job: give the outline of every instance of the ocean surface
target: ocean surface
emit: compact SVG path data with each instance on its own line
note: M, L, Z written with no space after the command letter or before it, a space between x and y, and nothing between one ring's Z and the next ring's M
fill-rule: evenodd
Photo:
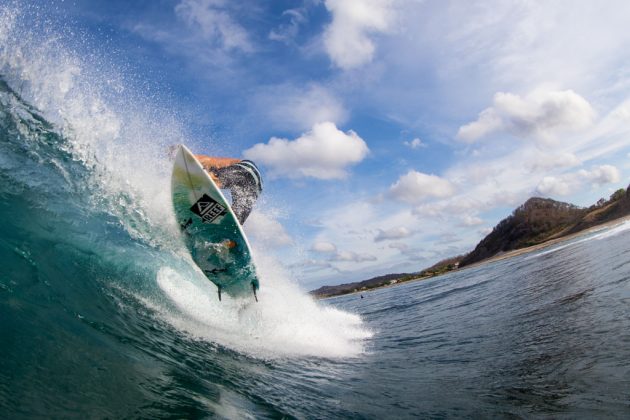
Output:
M262 278L258 304L249 299L217 301L216 290L195 267L180 239L170 206L168 145L193 142L168 107L133 88L133 82L98 55L84 53L90 42L74 46L62 28L52 28L32 10L0 5L0 296L0 418L273 418L630 417L630 223L623 224L550 248L432 279L369 292L321 301L313 301L265 250L254 243L257 267Z

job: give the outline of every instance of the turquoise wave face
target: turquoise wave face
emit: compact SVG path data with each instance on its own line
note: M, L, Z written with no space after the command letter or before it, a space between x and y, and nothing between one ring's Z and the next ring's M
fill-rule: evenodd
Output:
M165 415L192 416L205 412L190 396L196 394L215 401L218 406L225 382L240 378L238 372L224 372L234 353L213 343L192 340L166 320L165 315L177 313L175 306L155 282L159 271L166 265L182 276L196 277L191 265L163 244L155 245L151 236L140 237L137 233L147 230L141 219L124 207L131 199L128 194L104 192L94 168L72 155L73 145L2 81L0 87L0 226L0 405L8 416L64 417L85 413L99 417L125 417L139 412L152 417ZM206 378L219 378L216 382L205 380L197 384L190 371L189 364L195 364Z
M132 294L141 291L143 296L150 296L157 291L154 280L160 264L168 255L129 235L121 220L109 212L113 202L122 197L104 197L93 180L93 169L73 156L69 142L36 112L26 104L2 81L0 85L0 244L0 359L0 402L12 414L67 415L71 406L82 412L89 412L103 403L101 415L117 416L126 413L142 399L141 384L155 371L154 361L148 362L143 353L152 346L159 348L176 339L167 337L154 327L157 322Z
M276 270L274 261L267 265L264 256L257 261L269 287L261 290L258 304L250 298L217 300L216 289L196 267L180 238L170 204L170 194L150 200L138 193L139 185L127 185L110 174L117 168L107 167L74 137L66 136L14 92L4 81L0 83L0 280L0 405L9 416L65 417L84 412L96 417L161 416L194 417L216 414L224 416L255 415L278 417L288 413L263 397L271 392L284 393L259 384L274 384L275 368L271 366L252 380L251 375L264 361L299 357L349 357L361 354L364 339L371 336L357 315L319 305ZM168 178L153 181L168 183Z
M364 341L372 335L357 315L314 302L274 261L253 244L256 263L262 285L258 302L226 296L219 303L215 288L197 268L182 241L172 208L169 184L173 161L165 153L170 144L185 143L199 150L173 116L170 104L162 108L136 92L114 69L91 52L83 54L64 45L66 33L39 21L39 11L17 10L14 3L0 6L0 413L7 417L202 417L212 415L227 417L277 417L301 411L287 408L285 390L296 383L302 368L290 369L279 387L277 371L301 359L316 360L355 357L363 354ZM313 379L324 371L316 366Z

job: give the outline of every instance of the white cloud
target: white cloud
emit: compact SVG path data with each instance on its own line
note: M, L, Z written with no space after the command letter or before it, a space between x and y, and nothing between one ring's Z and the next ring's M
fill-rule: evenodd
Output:
M255 239L255 240L268 246L277 247L289 245L294 242L281 224L270 215L254 210L248 218L244 228L248 235Z
M455 215L460 215L463 217L468 213L486 209L486 204L478 198L481 197L474 198L459 195L449 200L444 200L437 202L422 204L414 208L412 212L415 215L433 218L444 214Z
M570 194L576 189L575 180L573 177L565 177L545 176L541 181L536 188L537 192L545 196L554 196L556 195L565 196Z
M411 231L405 227L396 227L390 229L384 230L380 229L374 240L376 242L387 240L397 239L401 239L412 235Z
M225 50L238 49L247 52L253 51L253 47L249 40L247 32L242 26L235 22L225 9L225 0L182 0L175 8L176 13L187 25L197 28L204 39L218 45L222 46Z
M603 165L592 168L590 171L582 170L577 173L584 179L597 185L603 185L603 184L619 182L621 178L619 170L615 167L611 165Z
M484 223L482 219L476 216L466 215L462 217L462 225L467 227L480 225Z
M318 253L336 253L337 249L336 245L332 243L324 241L317 241L311 246L311 250Z
M578 131L591 126L595 117L595 112L589 103L581 96L571 90L559 91L536 90L524 97L515 94L499 92L494 97L492 107L486 109L481 112L478 119L459 128L457 138L462 141L470 143L496 132L507 132L522 138L532 138L546 142L552 141L558 133L570 131Z
M529 167L532 172L546 171L559 168L568 168L578 166L582 163L578 157L574 154L569 152L561 152L556 154L548 154L538 153L531 159L533 161Z
M409 250L409 246L407 244L399 242L389 243L388 247L392 249L396 249L402 253L404 253Z
M307 271L314 272L324 270L331 270L337 273L341 273L341 271L331 263L328 261L313 259L307 259L302 261L289 265L290 268L299 268L303 271Z
M297 35L300 29L300 26L307 22L306 8L297 8L295 9L291 9L285 10L282 14L282 16L287 18L289 22L281 25L269 33L269 39L286 43L290 43Z
M545 176L540 182L536 188L537 192L546 196L567 196L580 189L584 183L592 183L593 185L600 186L605 184L618 182L621 179L619 170L615 167L611 165L602 165L594 167L590 170L581 170L577 172L565 174L558 176Z
M455 187L447 180L434 175L430 175L412 170L400 177L389 189L389 194L397 200L413 204L419 203L429 197L444 198L451 196L455 193Z
M439 236L435 242L435 244L440 245L450 245L454 243L458 242L461 240L458 235L453 232L447 232L439 235Z
M326 0L325 5L332 15L332 21L325 31L324 40L326 51L335 65L346 70L358 67L371 61L376 48L369 36L370 33L381 33L387 31L390 27L393 19L392 0Z
M365 142L354 131L342 132L331 122L314 124L312 130L293 140L277 138L271 138L268 144L259 143L243 152L244 156L269 168L271 176L292 178L309 177L326 180L335 179L341 179L347 176L347 167L363 160L369 151Z
M407 141L403 142L404 145L411 148L412 149L424 148L429 147L418 138L414 138L411 142Z
M366 253L361 253L361 254L351 251L340 251L335 254L335 256L331 258L331 261L342 262L355 262L355 263L371 261L376 261L377 259L376 257L370 254Z
M303 130L310 129L315 123L330 122L337 124L345 122L348 117L348 112L340 100L326 87L314 83L304 87L298 87L290 85L277 85L261 89L253 102L256 107L256 112L266 114L271 121L274 127L284 130L288 129Z
M477 140L491 133L499 130L503 128L503 122L501 118L493 108L487 108L480 113L477 120L460 127L457 134L457 139L461 140L468 143L472 143Z

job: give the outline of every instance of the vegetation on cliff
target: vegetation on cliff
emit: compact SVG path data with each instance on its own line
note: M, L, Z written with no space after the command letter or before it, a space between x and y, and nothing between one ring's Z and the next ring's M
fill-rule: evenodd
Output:
M487 259L501 253L519 249L538 244L586 229L615 219L630 214L630 185L627 190L620 189L614 192L608 200L602 198L595 204L587 208L581 208L574 205L543 198L532 198L516 209L510 216L503 220L461 261L460 266L464 266Z

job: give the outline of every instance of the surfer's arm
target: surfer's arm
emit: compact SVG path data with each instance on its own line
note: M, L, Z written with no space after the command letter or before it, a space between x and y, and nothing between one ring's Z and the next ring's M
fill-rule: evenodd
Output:
M220 189L222 186L220 181L213 171L216 169L225 168L240 162L242 160L236 158L214 157L202 155L195 155L204 168L209 174Z
M204 168L207 170L222 168L230 166L242 161L239 159L233 158L217 157L213 157L202 155L195 155Z

